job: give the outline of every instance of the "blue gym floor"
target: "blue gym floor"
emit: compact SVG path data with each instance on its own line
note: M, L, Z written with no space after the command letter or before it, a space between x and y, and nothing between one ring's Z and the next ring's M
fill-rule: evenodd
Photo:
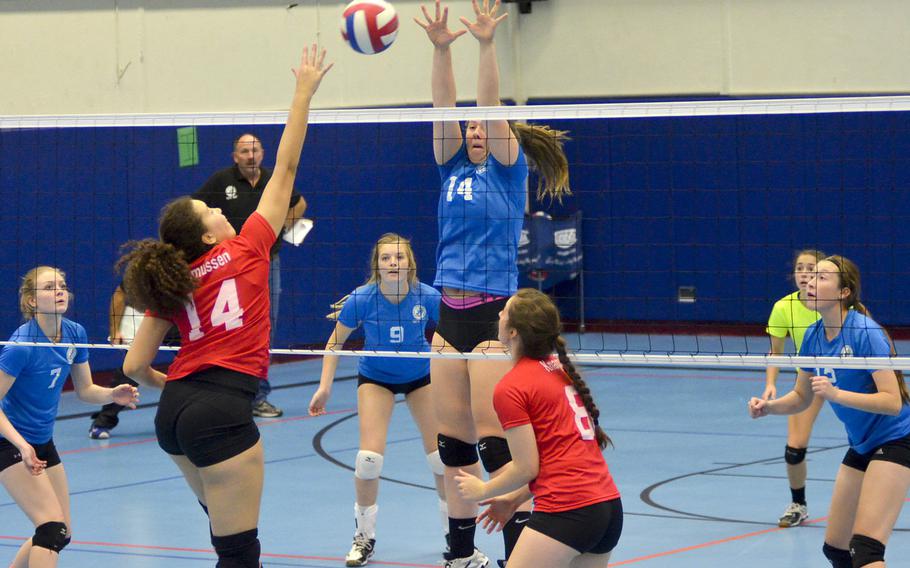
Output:
M778 529L775 522L790 500L783 459L787 419L773 416L755 422L747 417L746 401L763 390L764 371L589 367L583 370L602 412L601 422L617 446L605 454L623 497L626 525L610 566L697 568L715 566L829 568L820 551L833 479L847 445L843 428L827 406L820 415L810 447L807 493L811 522L802 528ZM55 439L69 476L75 539L61 557L60 566L96 568L100 566L169 567L214 565L206 519L176 468L155 443L153 428L154 405L125 413L111 440L95 442L87 437L91 407L79 402L71 392L64 394ZM355 382L351 379L357 361L343 357L327 415L312 419L305 412L322 364L316 359L272 366L271 378L275 388L270 400L285 410L283 418L259 420L266 451L266 477L260 532L265 566L341 567L352 536L353 481L349 466L357 450ZM379 499L379 518L376 555L370 565L401 567L438 566L444 544L431 481L416 430L403 404L398 406L393 419ZM10 561L21 541L32 533L31 525L5 492L0 492L0 564ZM910 556L910 513L906 509L888 546L889 566L901 566ZM502 557L501 536L479 533L478 546L492 558ZM144 389L142 403L154 403L157 393ZM789 389L792 373L781 374L780 389Z

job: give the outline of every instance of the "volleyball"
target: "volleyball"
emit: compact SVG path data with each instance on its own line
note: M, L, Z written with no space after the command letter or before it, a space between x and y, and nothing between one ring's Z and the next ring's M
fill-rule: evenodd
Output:
M341 24L341 35L354 51L365 54L375 54L385 50L394 42L398 29L398 20L396 12L393 6L384 0L354 0L345 7Z

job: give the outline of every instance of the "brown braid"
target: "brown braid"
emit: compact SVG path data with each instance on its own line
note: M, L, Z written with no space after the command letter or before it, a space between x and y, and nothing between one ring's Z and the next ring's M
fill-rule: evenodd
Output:
M554 198L561 203L563 196L572 195L569 186L569 168L568 161L563 148L563 143L570 139L567 135L568 131L553 130L547 126L532 125L521 123L509 123L524 151L529 159L529 165L539 173L536 195L539 201L545 196L552 200Z
M595 429L595 436L600 449L613 443L599 424L600 412L593 400L590 390L568 357L565 340L560 336L561 324L558 310L550 297L535 289L525 288L518 291L510 301L508 313L509 327L515 329L521 340L521 355L530 358L542 361L547 359L556 351L566 375L581 398Z
M556 352L566 374L572 382L575 389L581 398L586 409L594 425L596 439L600 448L603 449L612 444L612 441L599 424L600 411L594 402L592 394L584 381L569 358L566 349L566 342L561 336L557 336L556 341Z
M851 309L873 320L871 313L861 301L861 283L859 270L855 263L845 257L838 255L832 255L823 260L833 263L838 269L839 283L840 289L847 288L852 292L842 301L842 309L847 310ZM907 387L903 372L899 370L894 370L900 390L902 400L904 404L910 404L910 392ZM897 355L894 343L886 329L882 325L881 328L889 343L891 356Z
M162 210L159 223L160 240L150 239L128 242L123 247L126 251L116 264L117 270L124 270L124 288L129 304L140 310L149 310L168 317L183 309L189 296L195 289L198 283L190 271L189 264L212 248L201 240L206 230L198 214L193 210L191 197L181 197L167 204Z

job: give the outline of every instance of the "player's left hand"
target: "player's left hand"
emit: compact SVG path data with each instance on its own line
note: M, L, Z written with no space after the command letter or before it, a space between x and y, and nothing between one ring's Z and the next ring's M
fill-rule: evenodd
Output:
M499 533L514 515L521 503L516 503L507 496L501 496L481 501L478 504L482 506L486 505L488 507L480 512L475 521L489 534L495 531Z
M485 497L485 482L477 477L463 470L459 469L455 477L455 481L459 492L462 498L469 501L479 501Z
M137 388L127 384L123 384L112 389L112 401L117 404L133 409L135 409L139 398L139 392Z
M461 16L460 21L477 40L483 43L487 43L492 42L495 34L495 30L499 23L509 15L505 13L496 18L496 14L500 6L500 0L496 0L490 7L490 0L482 0L482 5L479 0L472 0L472 6L477 20L473 22Z
M812 381L811 385L814 394L828 401L832 401L836 399L840 390L831 383L830 379L826 376L815 376L810 380Z

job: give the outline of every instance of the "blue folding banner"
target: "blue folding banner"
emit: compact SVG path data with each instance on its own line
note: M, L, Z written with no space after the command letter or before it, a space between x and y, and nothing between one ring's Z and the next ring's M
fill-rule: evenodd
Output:
M581 229L582 211L577 211L572 216L555 218L543 212L539 212L525 218L518 250L519 286L548 289L561 282L577 277L582 265L583 255L581 243Z

